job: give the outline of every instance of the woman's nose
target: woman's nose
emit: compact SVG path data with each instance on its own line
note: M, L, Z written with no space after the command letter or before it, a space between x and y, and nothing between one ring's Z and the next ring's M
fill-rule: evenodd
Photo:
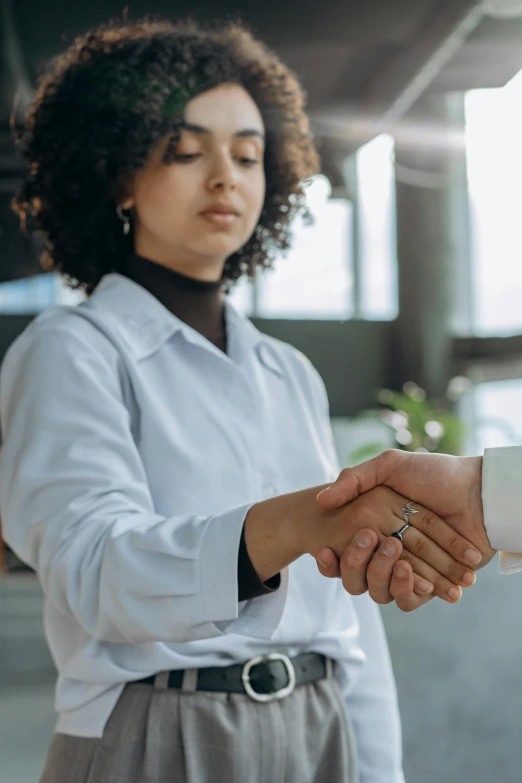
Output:
M234 188L236 184L236 173L232 161L227 159L224 156L214 164L213 169L209 177L208 182L209 189L213 190L218 189L225 189Z

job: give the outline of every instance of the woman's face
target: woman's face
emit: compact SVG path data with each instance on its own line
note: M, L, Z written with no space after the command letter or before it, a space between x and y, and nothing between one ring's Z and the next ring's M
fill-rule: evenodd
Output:
M258 223L265 197L264 152L264 124L256 104L244 88L235 84L224 84L197 96L186 105L184 126L172 162L164 163L163 158L171 136L164 137L154 149L146 167L135 175L130 197L121 203L124 208L133 207L135 252L170 268L203 280L216 280L220 278L225 260L247 242Z

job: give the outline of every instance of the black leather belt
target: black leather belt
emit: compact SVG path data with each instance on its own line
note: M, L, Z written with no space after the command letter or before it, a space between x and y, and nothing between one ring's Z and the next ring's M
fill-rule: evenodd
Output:
M247 694L255 701L265 702L286 697L298 686L328 677L327 659L323 655L316 653L306 653L291 659L281 653L272 653L253 658L243 664L221 667L202 668L198 670L196 691L226 692ZM184 670L174 670L169 673L168 688L182 688ZM154 684L155 675L137 681L138 684Z

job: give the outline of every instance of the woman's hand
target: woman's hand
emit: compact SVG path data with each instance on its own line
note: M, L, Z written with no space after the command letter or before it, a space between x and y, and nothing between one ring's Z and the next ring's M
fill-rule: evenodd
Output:
M433 598L433 585L429 582L413 572L412 565L401 557L403 550L402 544L396 539L392 537L384 539L379 548L375 531L369 529L360 531L352 540L339 560L330 549L319 550L316 554L318 567L322 575L329 578L342 578L344 588L352 595L359 595L368 591L372 599L379 604L387 604L394 601L402 611L410 612L421 607Z
M326 571L320 566L321 572L329 576L342 576L344 586L351 594L360 594L370 587L370 596L380 603L386 603L398 596L403 608L415 608L436 595L451 603L458 601L462 594L460 587L468 587L474 583L475 575L468 565L468 552L475 548L439 517L418 504L414 507L419 513L409 519L411 526L403 535L402 557L400 542L390 536L405 524L402 510L408 499L386 487L380 486L362 495L347 505L333 511L325 523L329 529L325 531L333 540L329 548L337 558L341 558L344 568L332 573L332 553L323 546L311 551L317 560L327 563ZM407 577L390 576L391 569L401 555L400 567L407 572ZM389 555L381 550L372 557L375 548L380 545L393 548L395 552ZM350 538L346 541L346 526L343 521L349 522ZM369 578L362 577L368 567ZM480 554L476 551L476 559L480 561ZM384 589L387 577L388 589Z

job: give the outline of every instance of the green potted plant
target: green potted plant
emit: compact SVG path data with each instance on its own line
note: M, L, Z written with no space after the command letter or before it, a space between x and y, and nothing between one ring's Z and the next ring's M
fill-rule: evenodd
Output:
M452 411L452 406L471 386L469 379L459 376L450 380L444 400L429 400L424 390L414 382L407 382L400 392L381 388L376 395L381 408L368 410L361 413L361 417L377 418L392 431L395 448L413 452L443 453L457 455L462 454L466 432L466 426L462 419ZM350 464L356 464L377 455L388 447L383 442L371 442L358 447L349 456Z

